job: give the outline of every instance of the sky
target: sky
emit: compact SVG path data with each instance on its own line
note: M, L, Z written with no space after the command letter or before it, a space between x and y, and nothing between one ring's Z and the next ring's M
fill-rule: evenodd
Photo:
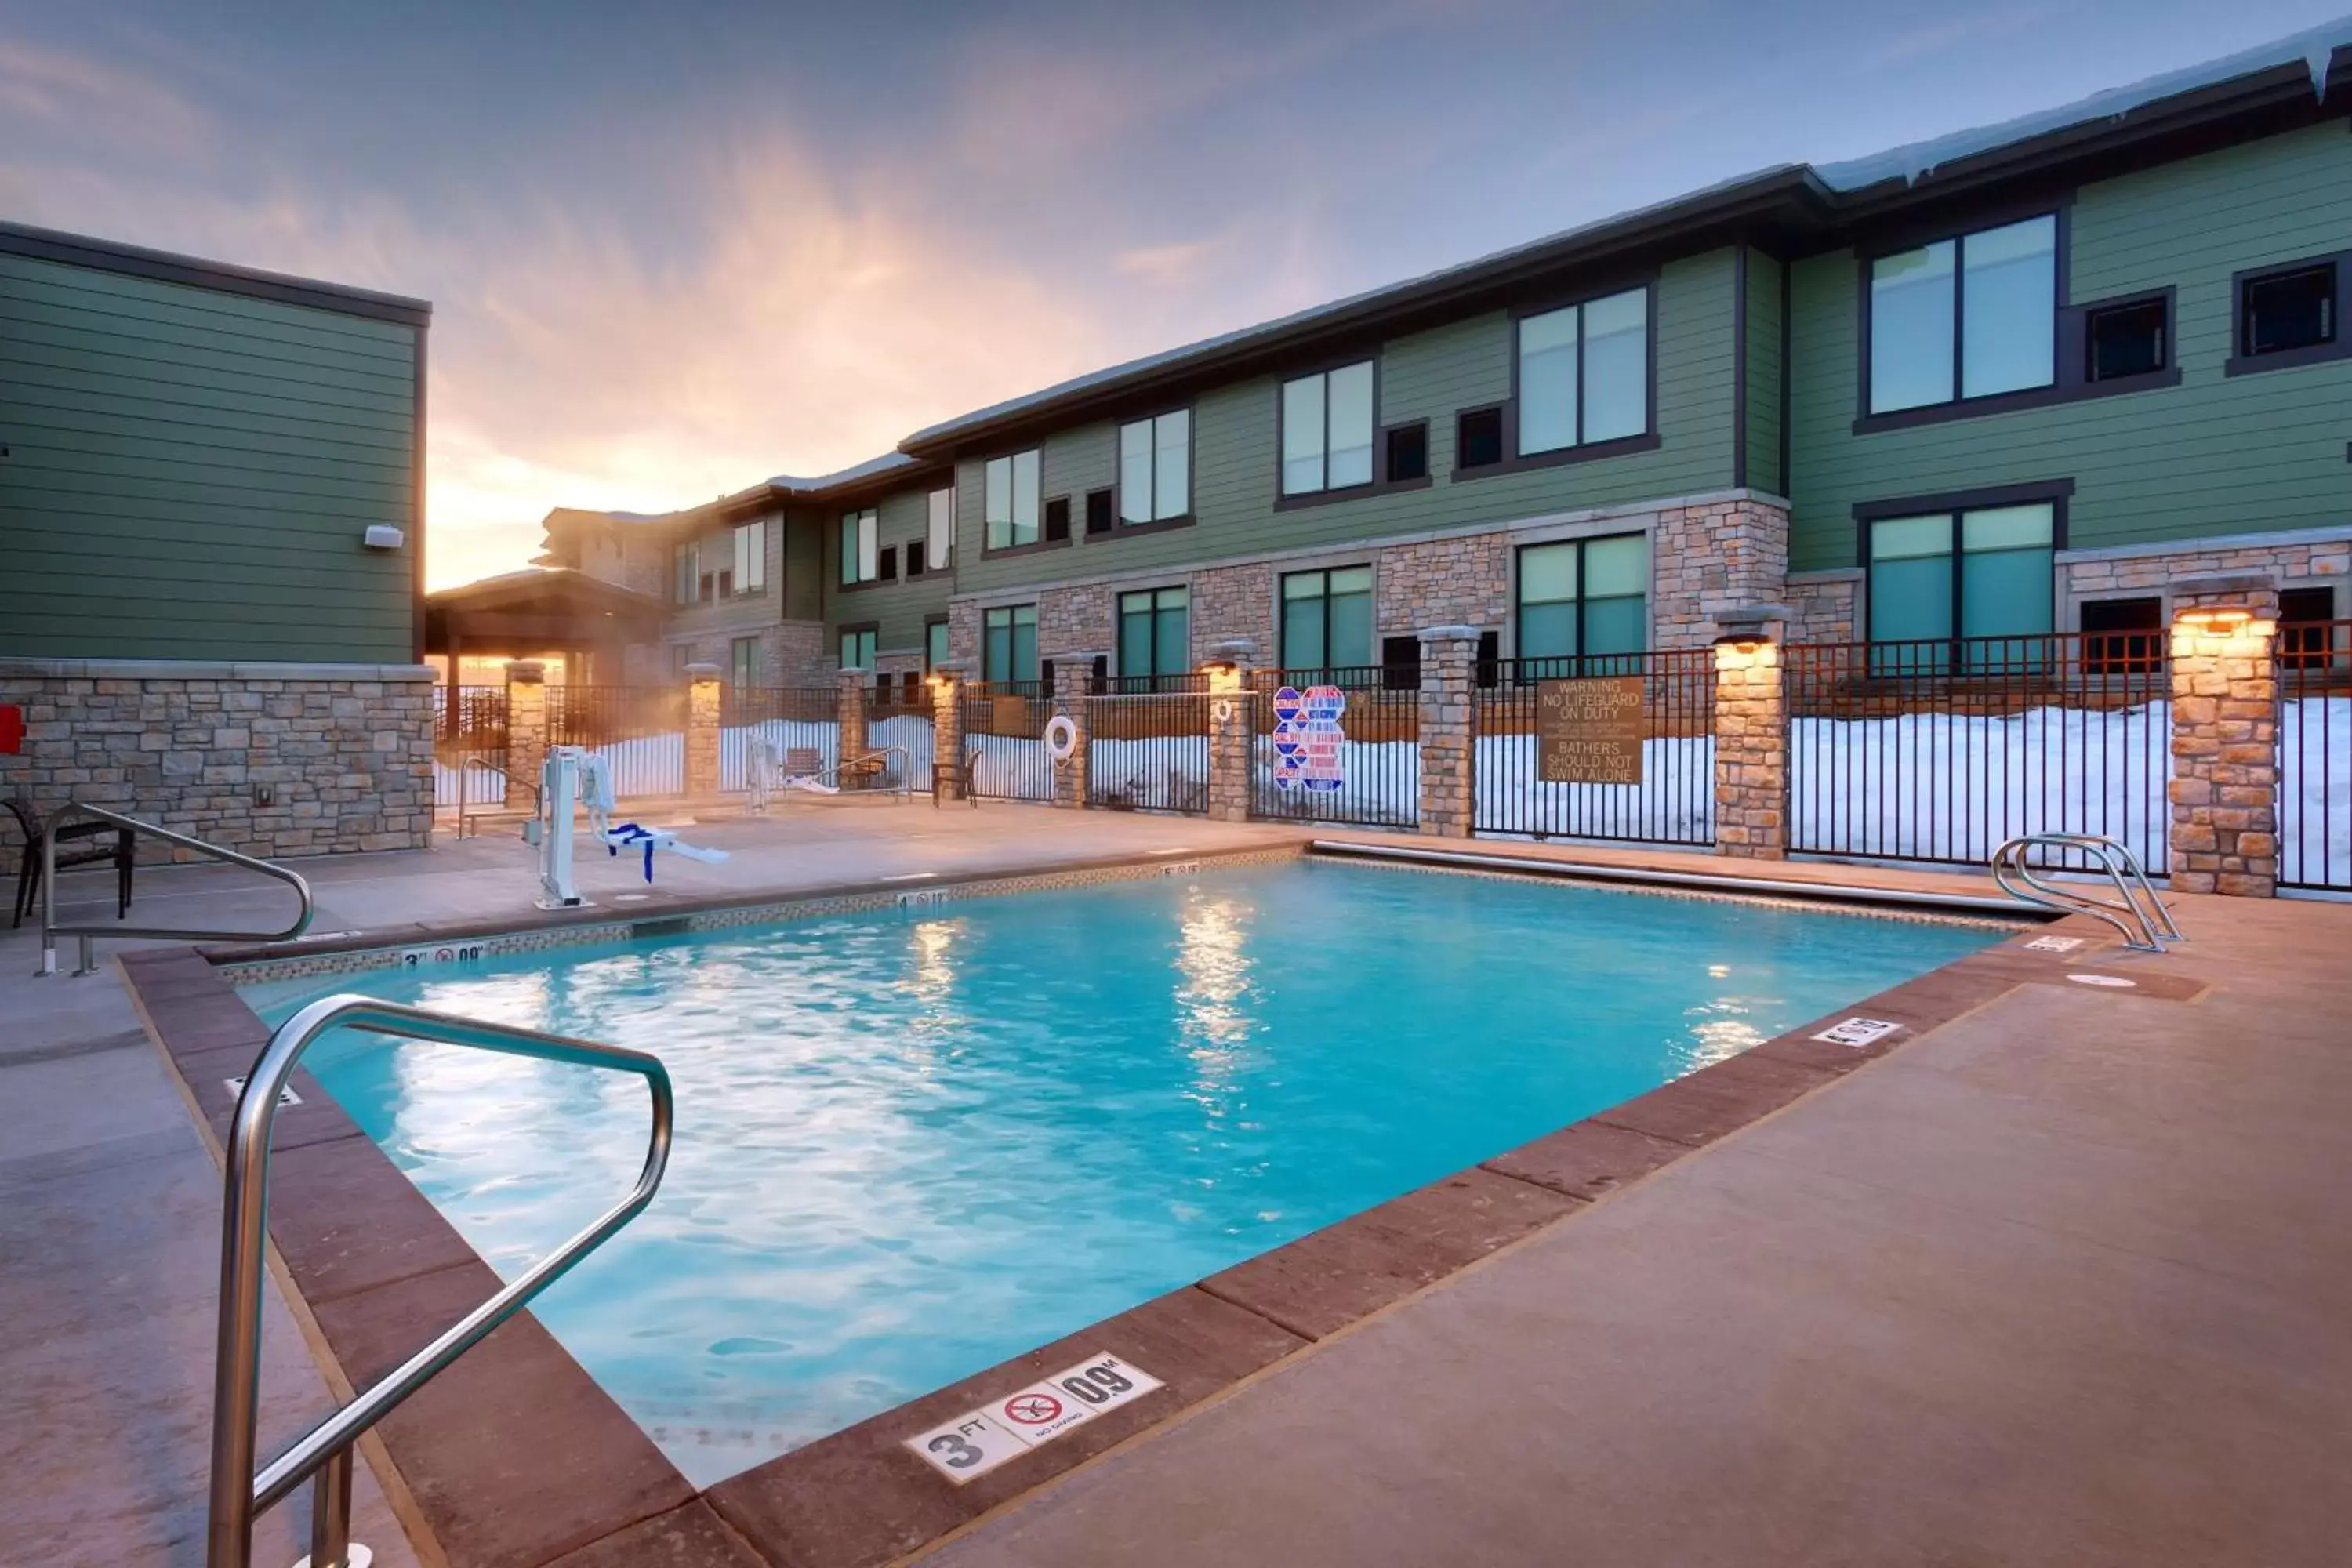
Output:
M2046 3L1437 0L1171 5L565 3L408 4L0 0L0 217L430 300L427 578L440 587L526 564L552 506L667 511L783 473L822 473L883 453L914 429L1075 374L1405 278L1773 163L1834 161L2043 108L2329 21L2345 0L2050 0Z

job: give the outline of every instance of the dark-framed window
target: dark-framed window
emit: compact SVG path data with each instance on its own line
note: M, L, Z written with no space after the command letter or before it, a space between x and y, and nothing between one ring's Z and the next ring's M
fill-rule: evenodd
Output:
M1373 653L1371 570L1367 565L1287 573L1279 581L1281 657L1285 668L1315 669L1370 666Z
M2224 369L2231 375L2280 369L2352 357L2352 334L2345 331L2341 317L2348 285L2352 285L2352 251L2237 272L2233 279L2233 353Z
M877 580L884 582L895 581L898 574L898 546L884 546L878 551L877 561Z
M928 493L925 562L929 570L946 570L951 563L955 531L956 490L950 486L934 489Z
M1644 651L1649 640L1648 595L1651 570L1650 541L1646 533L1636 532L1519 546L1516 565L1516 652L1522 661Z
M730 677L731 686L740 689L752 688L759 684L760 662L760 642L757 637L739 637L730 640Z
M1877 643L2043 635L2053 629L2053 552L2062 543L2063 512L2058 500L2018 500L1867 517L1863 521L1867 640Z
M1112 532L1114 527L1115 509L1115 491L1106 487L1087 492L1086 500L1085 530L1089 536Z
M1280 394L1280 495L1294 496L1368 486L1373 482L1375 402L1374 362L1368 360L1284 382Z
M2052 211L1869 258L1865 268L1865 415L1881 415L2053 386L2057 379L2057 320L2061 299L2059 214Z
M950 621L944 617L934 617L927 620L925 630L925 668L927 674L947 661L950 656Z
M1646 285L1519 317L1515 327L1517 456L1528 457L1645 435L1650 427L1651 289Z
M762 520L736 526L732 531L732 566L729 592L733 595L748 595L763 590L765 582L766 523Z
M1403 484L1426 479L1428 476L1428 421L1423 420L1389 427L1384 434L1383 480L1391 484Z
M1070 535L1070 500L1066 495L1045 501L1044 509L1042 536L1046 542L1066 542Z
M2279 656L2285 667L2293 668L2326 668L2352 650L2352 637L2346 627L2337 624L2336 590L2329 586L2283 589L2279 597Z
M1154 682L1189 675L1189 588L1181 585L1124 593L1118 597L1118 674L1123 689L1144 689Z
M878 627L871 625L840 628L838 637L840 668L873 669L876 661L876 650Z
M926 540L915 539L908 542L905 546L905 568L907 576L910 578L923 575L927 570L926 552Z
M982 679L991 682L1028 681L1039 679L1036 637L1036 607L1034 603L987 608L982 615Z
M1461 411L1456 419L1455 467L1457 470L1480 469L1499 464L1504 458L1504 407L1499 405Z
M2167 292L2085 308L2083 313L2083 376L2087 383L2104 383L2159 374L2170 367L2170 297Z
M691 605L698 602L700 595L699 542L690 541L673 545L673 602L681 605Z
M839 566L838 579L842 586L852 586L877 580L879 575L878 510L869 508L841 514L838 533Z
M986 550L1001 550L1038 542L1040 527L1040 451L1032 449L988 460L983 472L983 510Z
M1125 525L1137 525L1179 519L1190 514L1190 488L1192 426L1190 410L1180 409L1119 426L1118 439L1118 521Z
M1415 690L1419 689L1421 667L1421 643L1417 633L1385 637L1381 641L1381 687L1391 690Z

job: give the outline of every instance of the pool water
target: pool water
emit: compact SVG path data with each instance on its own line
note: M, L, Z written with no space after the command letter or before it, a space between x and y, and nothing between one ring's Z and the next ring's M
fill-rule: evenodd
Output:
M273 1023L318 994L350 990L656 1051L677 1084L677 1141L664 1188L646 1214L535 1304L541 1321L701 1486L1525 1142L1999 938L1994 930L1320 862L1238 868L487 961L467 969L378 972L248 992ZM321 1041L309 1060L325 1086L497 1269L510 1278L626 1190L643 1153L646 1097L637 1079L349 1033Z

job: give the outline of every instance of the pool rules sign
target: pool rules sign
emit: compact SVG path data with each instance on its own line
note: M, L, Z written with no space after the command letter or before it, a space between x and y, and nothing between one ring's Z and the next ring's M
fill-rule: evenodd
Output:
M1638 676L1541 680L1537 685L1538 777L1541 782L1620 784L1642 784L1645 723L1643 678Z

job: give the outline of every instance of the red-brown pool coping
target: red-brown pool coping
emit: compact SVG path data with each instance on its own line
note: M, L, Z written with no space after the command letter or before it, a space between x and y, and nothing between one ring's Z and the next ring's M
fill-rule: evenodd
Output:
M2026 951L2027 933L1937 968L1601 1112L696 1492L652 1440L528 1311L519 1314L396 1410L379 1428L395 1476L385 1479L397 1512L456 1568L871 1568L908 1557L1087 1461L1468 1267L2024 984L2057 983L2116 956L2105 926L2079 915L2048 928L2087 939L2069 954ZM497 1278L444 1217L305 1071L292 1080L303 1102L280 1111L273 1136L270 1231L281 1271L346 1384L365 1384L498 1287ZM217 1156L234 1100L221 1080L247 1070L269 1032L214 965L320 948L132 951L120 960L136 1006L185 1088ZM1131 1361L1167 1384L957 1489L902 1447L903 1440L1099 1351ZM1858 1015L1902 1024L1895 1036L1858 1049L1811 1038L1832 1023ZM2192 1001L2204 984L2136 969L2136 994ZM477 934L451 927L419 940Z

